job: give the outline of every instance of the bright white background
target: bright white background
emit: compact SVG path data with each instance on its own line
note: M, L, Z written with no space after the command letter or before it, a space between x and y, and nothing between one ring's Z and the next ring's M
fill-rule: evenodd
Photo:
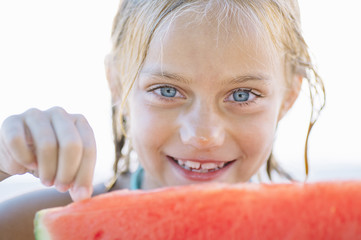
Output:
M87 117L95 132L98 149L98 155L94 182L104 181L110 177L113 157L110 112L110 99L105 78L103 60L110 47L110 33L112 21L118 5L118 0L79 0L75 1L65 0L61 1L49 0L2 0L0 4L0 124L8 115L20 113L31 107L35 107L44 110L53 106L61 106L71 113L82 113ZM361 64L361 34L358 26L361 21L361 2L353 0L338 1L334 0L300 0L304 33L317 63L320 74L323 76L327 90L327 106L313 132L310 141L310 181L349 179L361 179L361 103L360 99L361 79L359 71ZM308 104L305 96L308 91L304 89L295 107L280 124L275 146L275 155L286 169L300 179L303 179L303 147L308 118ZM11 177L0 183L0 201L24 192L40 188L40 182L29 175Z

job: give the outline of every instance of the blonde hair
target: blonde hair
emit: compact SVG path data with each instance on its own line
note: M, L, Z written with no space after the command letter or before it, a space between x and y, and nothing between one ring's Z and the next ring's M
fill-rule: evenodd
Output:
M267 38L273 47L284 56L285 63L290 69L291 73L301 75L307 80L309 86L310 98L312 109L305 147L305 165L306 177L308 173L308 144L309 134L318 117L325 103L325 92L323 83L312 62L307 45L304 40L301 30L299 9L297 0L164 0L125 0L121 2L114 20L112 34L112 50L110 54L109 68L113 69L111 77L116 79L111 87L113 94L113 127L115 147L116 151L115 155L114 172L116 177L120 172L129 172L129 159L130 149L124 154L126 123L126 100L130 90L138 76L144 62L152 38L158 29L164 24L171 21L181 14L187 11L192 11L204 16L212 13L220 23L230 16L249 22L256 32L257 36ZM273 159L271 155L267 162L267 173L271 180L271 170L275 170L282 175L288 176ZM246 26L240 20L238 30L247 33Z

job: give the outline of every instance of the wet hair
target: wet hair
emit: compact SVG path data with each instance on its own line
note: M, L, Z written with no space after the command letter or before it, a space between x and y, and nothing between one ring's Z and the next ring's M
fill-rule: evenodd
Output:
M238 21L237 30L245 34L251 29L257 33L256 37L262 38L269 48L277 51L284 59L286 68L293 75L301 75L308 83L311 106L310 120L305 143L305 151L304 156L306 177L308 173L308 145L309 135L325 103L325 90L322 80L316 70L311 58L308 47L302 35L299 9L297 0L151 0L125 0L120 3L119 9L114 19L112 34L112 49L107 62L112 80L110 86L112 93L112 115L115 150L114 174L115 178L121 173L129 172L131 145L126 139L127 125L127 97L142 67L147 55L148 49L154 35L165 24L169 24L178 16L187 12L197 13L200 17L211 16L219 21L218 27L225 27L224 22L231 18ZM271 155L267 161L267 173L270 179L272 170L287 178L292 179L277 163Z

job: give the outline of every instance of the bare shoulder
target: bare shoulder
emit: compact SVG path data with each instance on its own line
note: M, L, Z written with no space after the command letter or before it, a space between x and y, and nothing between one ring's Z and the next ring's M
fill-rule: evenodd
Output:
M25 240L34 239L33 228L33 222L36 212L42 209L56 207L64 206L72 202L70 195L67 193L60 193L54 189L45 189L24 194L0 203L0 227L1 239L15 239L19 240L26 239ZM117 180L114 185L109 191L113 191L125 188L129 188L130 180L130 174L122 174ZM94 186L94 191L93 196L108 192L104 184L98 184Z
M0 203L0 230L2 239L34 239L33 230L33 221L36 212L42 209L55 207L64 206L72 202L69 193L60 193L53 189L45 189L24 194ZM94 196L106 192L104 184L99 184L94 187Z

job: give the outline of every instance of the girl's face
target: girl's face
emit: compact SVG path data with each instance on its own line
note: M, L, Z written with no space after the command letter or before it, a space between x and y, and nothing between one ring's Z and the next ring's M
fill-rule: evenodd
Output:
M205 21L189 24L194 18L189 14L185 14L174 21L171 25L159 30L152 40L144 65L129 97L130 121L130 136L140 162L145 170L145 180L143 188L150 188L213 181L232 183L248 181L251 177L268 158L271 152L277 123L296 98L298 91L293 91L287 87L283 59L272 51L265 48L261 41L257 41L251 31L245 39L231 23L226 30L218 26L216 21Z

